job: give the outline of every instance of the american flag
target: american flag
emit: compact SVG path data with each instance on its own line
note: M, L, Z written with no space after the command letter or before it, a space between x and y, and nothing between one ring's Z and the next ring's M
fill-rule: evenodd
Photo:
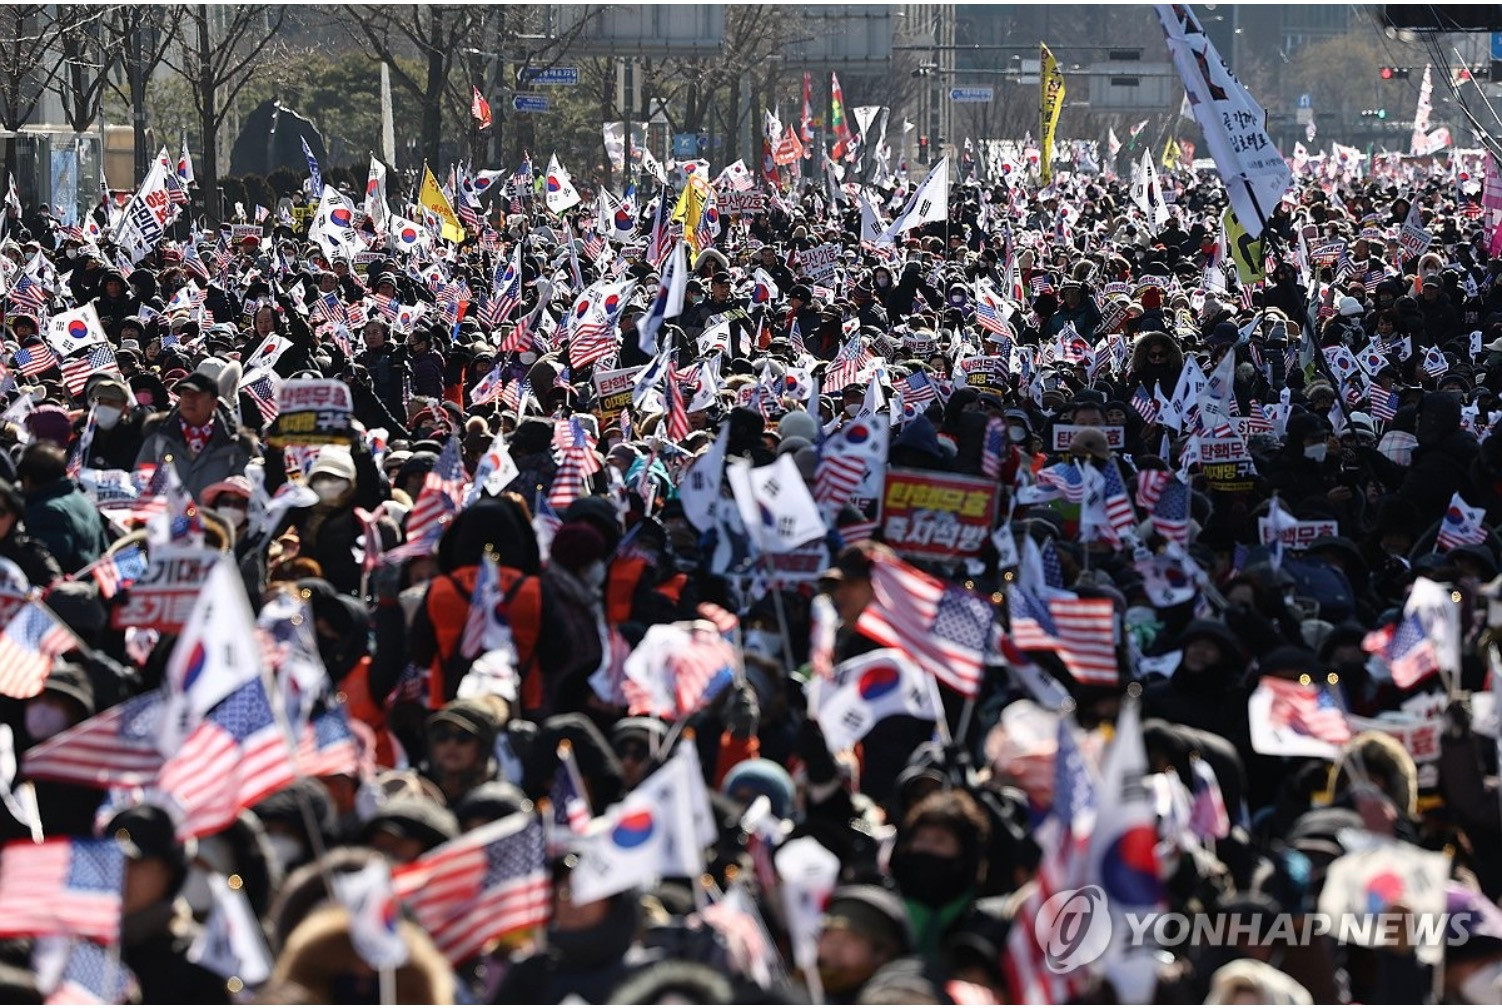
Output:
M976 320L983 329L997 335L1004 336L1010 336L1011 332L995 307L987 301L977 301L975 308Z
M1068 502L1075 503L1083 503L1085 492L1084 479L1077 463L1072 461L1057 464L1040 470L1037 474L1037 481L1041 484L1057 489Z
M26 602L14 615L0 634L0 695L20 699L32 697L40 693L54 661L58 656L75 647L75 639L69 630L36 602Z
M681 388L676 380L670 375L666 378L668 406L667 431L669 438L675 442L681 441L689 435L691 429Z
M1410 613L1395 625L1389 625L1368 633L1363 641L1363 648L1370 653L1381 655L1389 665L1395 685L1404 689L1410 688L1438 671L1438 662L1433 646L1428 638L1416 613Z
M298 752L298 769L303 775L313 777L340 775L358 776L362 748L350 726L346 710L342 704L331 703L313 715L304 729Z
M118 374L118 368L113 348L107 343L100 343L89 346L76 355L65 360L61 368L64 383L73 396L81 396L90 378L101 371Z
M554 827L561 831L566 831L575 835L583 835L592 819L592 815L571 745L566 740L559 744L557 751L558 761L550 794Z
M100 596L105 599L113 598L122 587L127 586L145 574L148 564L144 549L137 544L105 556L88 568L88 572L98 585Z
M616 352L617 343L615 330L608 317L601 315L590 315L575 325L568 348L568 360L573 367L583 367L591 365Z
M988 421L982 447L981 464L982 472L987 478L998 479L1001 475L1007 451L1007 436L1005 419L992 416Z
M6 845L0 853L0 936L68 936L112 944L119 939L124 877L124 850L114 836L101 839L52 839L39 844L21 840Z
M710 633L698 627L687 630L688 638L670 651L636 665L628 666L620 687L632 715L649 715L671 721L691 715L716 696L734 680L736 661L734 651L719 633Z
M387 320L395 319L400 306L398 299L379 294L371 294L368 298L377 313Z
M1352 732L1345 713L1333 696L1328 686L1263 676L1259 685L1272 693L1272 703L1269 709L1269 719L1273 724L1334 745L1342 745L1351 739Z
M1030 925L1010 929L1002 962L1012 1000L1020 1004L1071 1004L1084 992L1089 973L1054 968L1062 964L1050 963L1045 943L1040 943L1031 922L1038 920L1045 902L1064 890L1077 888L1086 880L1091 828L1099 806L1098 793L1093 774L1075 740L1071 716L1059 719L1052 810L1040 829L1043 853L1036 874L1036 885L1015 918ZM1060 914L1054 930L1058 930L1068 915ZM1061 946L1066 943L1050 941L1046 944Z
M1161 406L1156 397L1149 394L1143 385L1139 384L1133 394L1131 401L1133 407L1148 425L1156 422L1161 412Z
M108 1005L127 1004L138 1000L139 986L135 975L117 958L112 958L103 946L90 941L78 939L67 942L66 958L55 988L48 994L47 1004L95 1004ZM40 946L33 958L33 971L38 973L42 954Z
M36 377L58 365L58 358L46 344L39 343L29 347L17 349L12 360L21 373L29 377Z
M1007 593L1013 643L1020 649L1056 651L1077 681L1084 684L1114 685L1119 681L1115 642L1115 611L1112 599L1057 596L1044 600L1029 590L1014 586Z
M938 400L938 392L926 374L920 371L906 375L898 389L902 394L904 406L910 405L921 412L928 404Z
M151 692L134 697L33 746L22 757L23 770L29 778L51 780L102 789L113 787L142 787L152 782L162 765L163 758L156 747L156 727L164 701L161 692Z
M1109 524L1119 538L1126 537L1134 531L1137 519L1115 460L1107 460L1103 468L1104 483L1103 487L1105 512Z
M1171 479L1163 485L1152 511L1153 528L1162 536L1181 545L1187 545L1189 529L1189 488L1179 479Z
M821 391L838 393L847 386L858 382L861 372L872 359L873 353L861 346L858 340L850 340L831 363L824 376Z
M6 296L19 308L30 314L41 313L47 300L48 293L45 287L29 274L21 274Z
M522 272L521 266L522 242L518 242L512 256L503 269L498 269L493 279L490 309L487 319L493 327L498 325L509 317L520 304Z
M557 511L563 511L580 496L584 479L600 471L601 465L595 453L594 443L576 416L555 428L555 446L561 447L561 456L548 499L550 506Z
M896 558L879 553L872 557L872 599L859 618L857 630L879 643L902 650L945 685L965 696L977 696L987 652L996 624L996 613L990 602L980 596L944 582Z
M1044 273L1039 273L1031 278L1029 282L1029 287L1032 298L1036 299L1043 294L1048 293L1053 293L1053 288L1050 277Z
M238 812L290 783L296 775L288 740L274 718L262 679L256 677L237 689L215 706L164 764L158 777L157 786L175 798L184 813L177 832L183 837L200 836L216 832L231 824Z
M1138 473L1136 479L1136 498L1139 505L1145 510L1150 512L1154 509L1164 487L1174 478L1171 473L1166 470L1143 470Z
M429 529L447 522L457 512L462 502L465 486L465 471L457 436L451 436L433 469L426 475L423 487L407 518L406 536L409 541L422 539Z
M796 359L801 359L807 352L805 344L798 321L794 318L789 328L788 337L790 347Z
M1373 418L1379 423L1384 425L1393 420L1399 407L1401 399L1400 393L1379 388L1374 386L1371 391L1370 400L1370 411Z
M551 911L550 873L547 868L544 830L540 818L520 813L478 828L442 845L412 863L396 868L392 874L393 889L431 936L451 964L468 960L496 937L547 922Z
M273 380L270 375L265 375L241 387L251 398L255 404L264 424L271 424L279 414L279 408Z

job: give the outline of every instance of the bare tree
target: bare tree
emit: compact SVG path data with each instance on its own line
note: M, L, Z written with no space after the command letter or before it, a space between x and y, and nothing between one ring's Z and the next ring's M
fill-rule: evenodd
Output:
M235 5L213 6L202 4L182 7L178 46L170 47L163 61L190 84L202 135L202 158L196 174L204 200L204 213L213 221L219 218L218 184L219 168L217 135L240 91L261 71L267 61L267 50L275 41L287 15L285 5Z
M55 8L61 68L54 85L60 99L66 121L78 134L87 131L99 117L101 103L111 71L119 57L118 49L106 23L118 8L79 4L59 4Z
M0 126L14 134L30 117L60 71L63 64L55 55L59 32L59 25L52 15L52 4L10 4L0 7ZM5 169L9 176L15 174L17 158L15 138L12 134L5 141Z
M182 15L181 5L130 4L114 7L100 25L109 37L105 48L116 53L122 71L119 82L107 75L111 89L125 101L132 114L134 161L134 181L137 185L145 176L150 154L147 148L147 86L152 75L162 63L168 49L176 40Z
M394 84L410 93L422 105L421 143L424 155L430 165L439 164L445 91L452 66L467 41L478 37L485 7L434 4L430 5L349 5L343 8L346 25L357 41L370 47L373 57L388 64ZM421 63L421 74L407 72L398 58L414 54Z

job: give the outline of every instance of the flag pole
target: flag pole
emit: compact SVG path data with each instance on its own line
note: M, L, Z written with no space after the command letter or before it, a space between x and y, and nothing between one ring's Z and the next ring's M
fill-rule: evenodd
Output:
M388 966L381 968L378 972L380 999L382 1005L396 1005L395 976L395 969Z

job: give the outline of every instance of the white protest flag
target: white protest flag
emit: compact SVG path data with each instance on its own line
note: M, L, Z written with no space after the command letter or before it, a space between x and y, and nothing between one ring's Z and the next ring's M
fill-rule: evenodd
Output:
M350 936L357 953L371 967L377 969L393 969L407 963L410 951L397 925L400 919L391 882L389 866L384 859L375 858L359 872L349 873L338 872L333 875L335 894L348 913L350 921Z
M131 263L135 263L154 250L163 237L167 228L178 216L185 196L163 148L152 164L140 187L123 209L115 226L113 239L124 250ZM175 190L180 198L176 202L170 197Z
M1410 914L1438 920L1447 907L1446 887L1450 876L1450 856L1442 852L1426 850L1408 843L1384 838L1371 846L1337 858L1328 865L1318 901L1318 912L1332 919L1363 918L1376 914ZM1394 943L1399 939L1393 928L1355 929L1354 944L1379 946ZM1443 954L1443 945L1436 942L1420 942L1414 952L1420 961L1433 965Z
M467 507L479 498L481 491L495 497L519 475L519 471L509 451L503 431L497 430L488 449L477 462L473 481L468 488L463 505Z
M1169 213L1150 151L1145 150L1140 166L1132 185L1131 196L1136 205L1148 216L1151 229L1154 233L1168 223Z
M1432 112L1432 66L1426 63L1421 83L1412 124L1411 145L1411 155L1423 155L1429 153L1427 136Z
M1166 35L1168 46L1186 91L1186 96L1220 175L1236 217L1253 239L1260 237L1268 216L1275 210L1292 183L1292 172L1266 130L1266 113L1225 64L1188 4L1155 4L1156 9Z
M571 176L563 166L554 152L550 157L544 184L545 205L548 211L555 214L560 214L580 203L581 199L571 180Z
M59 357L66 358L86 346L108 342L100 319L93 304L88 303L72 311L56 314L50 319L45 336L46 341L57 353Z
M1180 431L1184 430L1183 422L1196 415L1201 395L1209 383L1194 357L1186 357L1178 382L1170 401L1172 407L1173 419L1169 419L1169 411L1165 410L1160 420L1166 425Z
M949 159L946 155L931 169L927 177L909 200L903 211L876 240L877 245L893 245L897 235L925 224L947 219L949 194Z
M886 226L883 222L880 214L871 199L867 190L862 186L856 195L861 217L861 241L875 244L879 241Z
M588 835L577 843L579 859L570 877L570 890L576 904L598 900L665 877L687 877L695 880L704 870L703 848L715 840L715 825L694 744L681 744L669 760L616 805L595 820Z
M309 239L317 244L330 259L352 259L362 246L354 225L354 206L348 199L331 186L325 185L317 210L309 227Z
M722 426L716 441L693 461L685 472L678 492L685 516L692 525L701 531L707 531L714 526L716 513L721 506L722 497L721 490L726 463L729 429L728 424Z
M841 866L840 859L811 836L805 836L784 843L776 852L773 858L783 899L783 907L792 955L796 966L810 976L817 976L817 940L823 925L823 910L836 886Z
M433 247L434 237L433 232L421 223L392 213L387 220L387 233L389 245L396 250L409 252L427 250Z
M386 168L372 153L363 207L364 212L377 230L382 229L390 215L387 204Z
M657 292L649 308L637 321L639 349L644 353L655 353L657 349L657 335L665 320L682 314L689 274L689 268L686 256L686 243L680 240L675 243L662 274Z
M836 753L849 748L866 736L877 723L889 716L901 714L921 719L936 720L942 707L934 680L899 650L883 648L837 665L831 682L818 682L817 708L814 715L820 726L830 751Z
M43 830L33 784L29 780L15 786L18 767L13 732L9 725L0 725L0 801L19 824L26 827L33 841L40 844L43 840Z
M212 708L249 681L263 675L263 652L254 634L255 619L241 578L232 556L217 560L204 583L167 662L165 677L167 700L159 738L162 753L173 753Z
M732 461L726 473L741 517L750 536L763 553L784 553L827 534L827 526L790 453L786 453L770 465L754 468L745 462Z
M237 877L234 886L224 876L212 875L208 881L214 905L201 930L187 951L187 960L227 979L237 978L246 986L259 985L270 977L273 963L259 922Z

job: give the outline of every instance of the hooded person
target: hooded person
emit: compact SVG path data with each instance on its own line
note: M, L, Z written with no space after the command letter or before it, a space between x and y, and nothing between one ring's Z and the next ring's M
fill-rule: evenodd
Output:
M1182 653L1177 667L1170 678L1149 683L1143 693L1143 714L1214 733L1230 739L1242 739L1245 734L1245 693L1241 682L1246 663L1245 649L1233 631L1223 622L1212 620L1194 620L1184 628L1172 646Z
M0 561L8 561L18 568L32 587L47 588L64 575L59 564L43 541L28 534L24 522L26 510L25 497L9 482L0 478Z
M928 795L909 808L901 824L890 861L890 871L904 899L917 953L935 966L942 963L950 932L957 929L973 910L977 894L986 883L991 826L985 812L966 791L946 788Z
M422 766L424 775L438 785L450 807L454 806L472 789L495 778L497 767L493 754L500 727L491 704L478 699L453 701L429 716L426 727L427 757Z
M430 582L408 632L408 651L413 662L430 669L428 704L434 710L455 697L460 682L475 657L463 655L460 644L483 555L492 555L498 566L502 603L516 649L521 683L520 706L525 713L544 708L545 686L537 660L542 628L542 593L538 545L526 507L514 493L495 498L483 497L456 515L439 542L437 558L439 572Z
M1141 333L1134 344L1127 374L1120 386L1123 395L1129 398L1140 384L1152 396L1155 384L1166 398L1173 394L1183 367L1183 353L1175 340L1166 333L1150 331Z
M138 805L114 816L102 833L117 838L127 858L121 920L120 959L138 978L144 1003L182 1003L227 1004L231 1002L224 980L216 974L187 960L187 952L198 932L186 902L178 898L187 877L194 843L178 841L174 821L164 809L151 805Z
M912 926L902 899L894 893L875 885L848 885L835 889L825 907L823 921L817 940L817 963L822 986L831 1003L864 1003L867 989L880 987L886 977L912 973L914 962L910 957L914 949ZM921 1003L926 1000L908 995L895 1003Z
M1415 426L1416 446L1404 479L1393 495L1409 502L1417 509L1421 528L1428 528L1443 517L1455 492L1468 500L1476 499L1470 479L1471 467L1478 455L1476 439L1461 426L1461 405L1455 397L1441 393L1427 393L1421 399Z
M547 691L544 708L550 711L582 710L594 695L588 681L603 659L604 593L606 578L606 540L593 525L578 521L563 524L556 532L550 548L550 559L542 575L543 639L571 642L569 647L539 649L538 659Z

